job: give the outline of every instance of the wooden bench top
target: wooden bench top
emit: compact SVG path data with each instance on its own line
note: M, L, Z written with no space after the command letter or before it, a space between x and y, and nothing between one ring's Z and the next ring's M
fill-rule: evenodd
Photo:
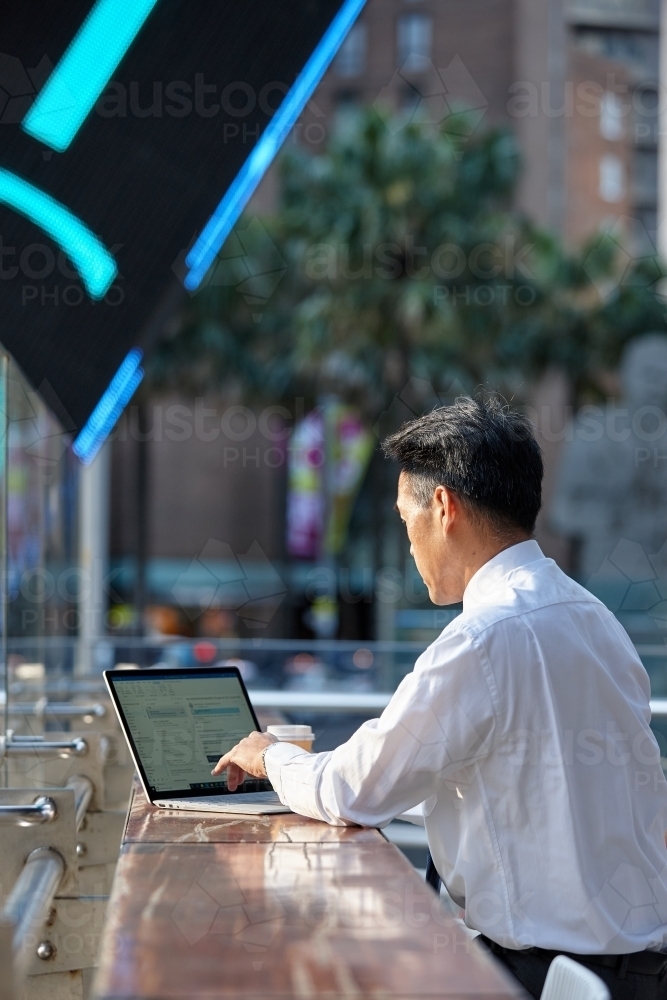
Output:
M248 817L162 812L150 807L138 786L134 792L102 941L101 962L93 989L95 1000L226 997L245 1000L273 997L307 1000L349 998L480 997L502 1000L523 996L507 975L476 947L401 853L375 829L333 827L292 815Z

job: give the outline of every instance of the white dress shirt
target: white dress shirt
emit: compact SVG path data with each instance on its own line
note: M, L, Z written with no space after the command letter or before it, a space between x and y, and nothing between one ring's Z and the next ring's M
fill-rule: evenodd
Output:
M485 564L472 578L463 597L463 611L420 657L378 720L366 721L347 743L328 753L310 754L286 742L270 747L265 756L267 773L282 802L296 812L334 824L381 826L422 801L430 853L452 898L464 908L466 924L508 948L540 947L584 954L616 954L667 947L667 785L661 769L659 748L650 728L649 679L624 629L600 601L564 574L533 540L509 547Z

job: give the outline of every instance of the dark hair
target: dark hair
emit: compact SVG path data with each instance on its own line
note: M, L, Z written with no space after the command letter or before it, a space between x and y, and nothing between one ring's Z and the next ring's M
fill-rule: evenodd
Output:
M407 423L383 442L383 450L388 457L397 461L410 478L415 499L424 506L429 504L438 485L449 487L474 511L486 516L498 531L519 527L530 534L534 530L536 518L541 506L541 488L543 469L541 452L529 420L496 396L485 398L459 397L453 405L442 407Z

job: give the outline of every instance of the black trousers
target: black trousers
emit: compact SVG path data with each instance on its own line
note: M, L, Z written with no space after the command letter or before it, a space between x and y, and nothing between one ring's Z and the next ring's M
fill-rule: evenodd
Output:
M611 996L612 1000L667 1000L667 971L659 975L651 975L629 972L622 978L616 970L607 967L587 965L606 984ZM485 938L481 936L475 939L510 971L525 990L537 1000L540 998L551 960L545 956L528 951L513 951L506 949L497 952L493 951Z

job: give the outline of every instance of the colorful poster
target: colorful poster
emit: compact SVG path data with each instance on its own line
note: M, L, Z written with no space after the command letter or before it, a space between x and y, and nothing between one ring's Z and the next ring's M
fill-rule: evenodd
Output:
M345 543L352 505L362 481L373 449L373 437L354 408L338 402L332 402L311 412L295 428L290 442L287 514L287 551L292 556L311 559L340 553Z
M287 550L289 555L299 558L314 559L320 554L324 521L324 492L323 488L324 448L324 422L322 410L314 410L296 425L290 439L287 508Z

